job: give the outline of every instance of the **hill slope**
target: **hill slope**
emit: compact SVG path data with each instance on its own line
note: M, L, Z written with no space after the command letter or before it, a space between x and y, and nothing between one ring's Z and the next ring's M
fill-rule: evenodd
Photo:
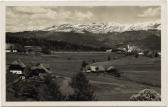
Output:
M64 42L76 45L89 46L98 48L102 47L111 48L123 47L127 45L128 44L135 45L141 48L145 49L160 50L161 46L161 34L160 30L152 30L144 31L146 30L143 30L139 31L133 31L119 32L115 32L104 34L98 34L87 32L83 33L69 32L62 32L44 31L29 31L12 33L8 32L6 34L7 38L10 37L16 37L30 39L34 38L38 40L47 40L51 41ZM7 42L9 42L8 39Z

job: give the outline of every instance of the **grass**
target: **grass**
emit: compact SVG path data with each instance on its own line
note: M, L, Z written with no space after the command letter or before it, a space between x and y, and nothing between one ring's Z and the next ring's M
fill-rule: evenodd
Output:
M160 93L161 76L161 67L160 58L152 58L144 57L140 56L139 58L135 58L131 56L125 56L120 54L110 53L56 53L55 55L33 56L29 55L15 54L7 54L6 61L7 59L7 65L11 63L13 61L19 58L20 59L26 64L31 63L46 63L50 65L50 69L54 74L63 76L70 77L75 73L80 71L82 61L84 60L87 62L91 63L93 59L96 60L97 64L108 65L112 65L114 66L123 73L121 78L119 79L114 77L110 75L96 74L86 74L87 77L95 90L95 93L98 98L98 100L107 101L125 101L129 100L129 97L143 89L148 88L154 89ZM111 61L107 61L109 54L112 60Z

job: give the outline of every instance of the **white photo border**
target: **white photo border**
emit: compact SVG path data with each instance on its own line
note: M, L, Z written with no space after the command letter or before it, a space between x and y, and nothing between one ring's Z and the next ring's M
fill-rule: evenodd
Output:
M166 106L168 91L167 93L168 88L167 83L167 78L168 74L166 70L167 70L167 66L166 66L168 59L168 57L167 59L168 53L167 48L168 44L166 41L168 40L167 33L167 26L166 13L167 15L166 8L166 0L128 0L130 1L123 0L113 1L115 0L107 1L103 1L105 0L99 1L66 1L60 0L62 1L7 1L1 2L1 6L0 8L2 11L1 13L2 17L0 17L1 26L2 30L0 31L1 37L0 41L1 45L0 50L1 48L1 86L2 86L1 90L2 96L1 95L2 106L74 106L82 106L131 106ZM154 101L146 101L142 102L132 101L77 101L79 102L72 101L68 101L64 102L64 101L60 102L56 101L52 102L43 101L45 102L34 102L36 101L30 102L19 101L15 102L7 102L6 99L6 79L5 75L6 67L6 63L5 44L5 30L6 26L5 17L5 10L6 6L161 6L161 50L162 54L161 59L161 101L156 102Z

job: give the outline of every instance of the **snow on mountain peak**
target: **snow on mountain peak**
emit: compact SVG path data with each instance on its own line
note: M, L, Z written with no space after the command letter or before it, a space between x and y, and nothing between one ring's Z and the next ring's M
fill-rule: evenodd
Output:
M161 23L158 21L154 22L148 22L144 23L130 24L126 24L112 23L106 24L102 23L98 23L82 24L66 24L56 25L42 29L43 31L47 31L62 32L70 32L74 31L72 32L83 33L85 32L100 33L117 32L132 31L144 30L155 29L160 30L161 28Z

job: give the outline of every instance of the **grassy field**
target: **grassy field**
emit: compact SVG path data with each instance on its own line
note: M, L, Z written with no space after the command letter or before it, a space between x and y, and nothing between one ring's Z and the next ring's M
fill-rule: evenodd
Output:
M160 93L161 75L161 65L160 58L151 58L139 56L141 57L137 58L130 56L125 56L121 54L109 53L86 53L82 52L80 53L57 53L53 55L49 55L35 56L31 55L11 54L7 54L7 58L6 56L7 61L7 65L11 63L13 61L19 58L20 59L26 64L31 63L45 63L49 64L52 72L57 75L68 77L70 77L77 72L79 72L81 68L81 64L83 60L91 64L92 60L96 60L96 64L108 65L112 65L116 67L119 71L123 72L121 76L121 78L117 78L110 75L96 74L86 74L92 85L95 90L95 93L98 99L98 100L111 101L127 101L131 95L136 93L143 89L148 88L154 89ZM107 62L108 56L110 56L112 60L108 61Z

